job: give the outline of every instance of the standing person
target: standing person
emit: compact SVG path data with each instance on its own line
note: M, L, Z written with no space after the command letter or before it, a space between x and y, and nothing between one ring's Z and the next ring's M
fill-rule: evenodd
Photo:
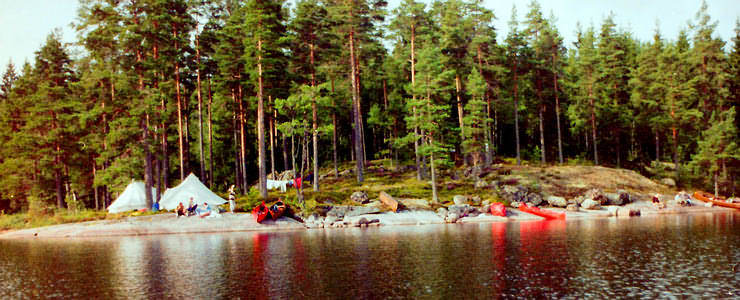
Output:
M228 195L229 200L229 204L230 212L233 213L236 208L235 201L235 192L234 190L235 186L233 185L232 184L228 191L229 193L229 197Z

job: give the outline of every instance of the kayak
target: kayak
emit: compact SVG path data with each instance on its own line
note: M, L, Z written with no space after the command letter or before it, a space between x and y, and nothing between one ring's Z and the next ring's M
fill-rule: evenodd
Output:
M732 203L725 201L723 197L716 198L711 194L706 192L700 191L696 191L693 196L695 198L698 200L705 202L710 202L714 204L714 205L731 208L740 209L740 203Z
M505 217L506 215L506 209L503 203L493 203L490 207L490 213L495 216L500 216Z
M252 214L255 218L256 222L261 223L269 214L269 212L263 201L262 203L257 206L253 209Z
M540 209L536 207L530 207L523 203L519 206L519 210L539 216L543 217L546 219L551 220L558 219L565 220L567 214L563 213L559 213L547 210Z
M279 200L277 202L270 207L269 212L270 215L273 220L276 220L281 217L284 213L286 209L286 206L283 201Z

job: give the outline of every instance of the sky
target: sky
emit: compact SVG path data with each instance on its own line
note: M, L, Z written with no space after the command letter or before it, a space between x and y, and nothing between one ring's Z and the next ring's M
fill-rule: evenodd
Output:
M658 19L661 33L665 39L675 39L681 29L687 27L687 22L692 21L701 4L701 0L539 0L545 17L552 11L557 19L556 26L565 38L566 46L571 47L579 21L583 27L594 25L597 29L610 12L614 13L616 24L621 28L631 32L640 41L651 41ZM34 54L44 43L48 35L57 28L61 29L63 41L70 43L75 42L76 34L70 25L77 18L78 0L0 0L0 72L4 72L10 59L19 70L25 61L33 62ZM740 14L740 0L707 0L710 15L713 21L719 21L715 33L728 43L734 35L735 24ZM503 40L507 35L512 5L516 3L519 22L524 19L530 1L500 0L484 0L484 6L493 10L497 18L494 25L497 30L499 40ZM389 0L391 9L397 6L400 0ZM432 0L420 0L428 4Z

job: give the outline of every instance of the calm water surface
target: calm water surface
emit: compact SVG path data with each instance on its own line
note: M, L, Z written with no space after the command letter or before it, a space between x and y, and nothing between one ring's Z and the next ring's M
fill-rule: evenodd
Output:
M233 233L65 240L0 240L0 298L64 297L69 298L219 298L296 299L311 298L376 299L380 298L487 299L498 296L530 298L606 298L611 297L670 298L675 297L740 298L740 266L733 272L733 266L740 263L740 213L722 213L576 221L543 221L511 223L436 225L263 233Z

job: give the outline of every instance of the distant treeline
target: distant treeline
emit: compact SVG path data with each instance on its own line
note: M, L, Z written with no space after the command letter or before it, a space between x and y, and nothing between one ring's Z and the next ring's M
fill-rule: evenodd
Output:
M736 108L740 98L740 22L736 24L736 37L727 42L718 38L705 2L690 25L676 37L663 37L658 29L651 41L639 41L615 24L613 14L604 19L599 28L580 27L575 44L566 45L554 24L555 16L544 17L538 2L530 2L525 20L517 20L515 10L504 43L497 43L492 12L479 0L436 1L429 5L407 0L390 12L384 0L300 0L289 10L285 1L257 0L238 1L162 0L83 0L75 24L83 54L74 60L58 34L51 34L31 62L17 68L11 62L3 75L0 98L0 210L17 211L32 205L75 203L102 210L133 177L162 192L192 172L213 189L222 191L234 183L243 192L256 182L264 198L266 174L287 169L314 174L320 165L334 169L343 161L355 161L357 181L363 181L363 169L368 159L383 158L416 163L418 178L438 181L437 170L454 165L483 166L504 157L558 165L567 160L642 170L654 160L675 162L674 176L679 185L693 185L733 194L740 169ZM319 176L313 176L313 189L320 189Z

